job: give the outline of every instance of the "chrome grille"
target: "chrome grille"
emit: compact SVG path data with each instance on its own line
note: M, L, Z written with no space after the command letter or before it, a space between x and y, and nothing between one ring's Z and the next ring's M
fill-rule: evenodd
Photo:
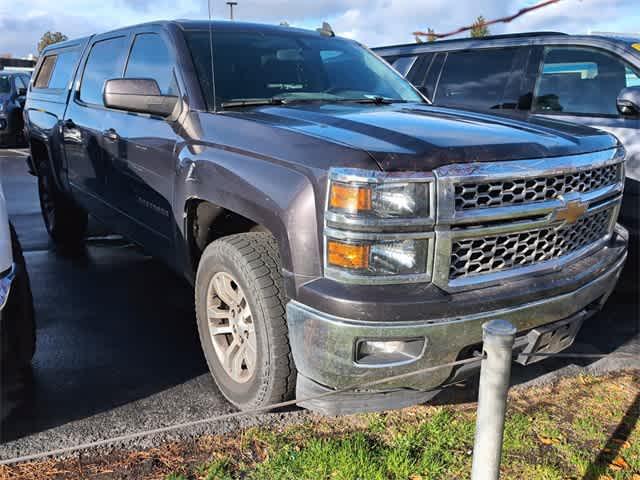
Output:
M481 208L496 207L549 200L561 195L573 192L586 193L600 188L618 183L621 178L621 163L597 168L546 177L511 179L507 181L495 181L478 183L474 182L459 183L455 187L455 210L460 211Z
M554 259L578 250L599 240L607 235L612 213L611 208L583 218L572 225L543 228L531 231L478 238L460 239L453 241L449 276L451 280L471 275L492 273Z

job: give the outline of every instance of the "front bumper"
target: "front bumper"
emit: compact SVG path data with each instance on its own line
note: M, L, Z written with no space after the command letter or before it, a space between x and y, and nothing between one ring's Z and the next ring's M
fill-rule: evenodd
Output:
M4 308L8 300L9 295L11 290L11 287L16 275L16 269L14 264L5 274L0 277L0 311Z
M609 244L595 254L580 260L560 271L471 292L464 292L447 295L446 299L428 289L423 289L424 295L422 302L399 307L400 315L393 315L393 305L397 305L397 299L374 298L378 312L386 312L388 320L365 320L328 313L297 301L292 301L286 306L290 338L294 358L300 377L297 394L301 398L330 389L356 388L362 384L400 374L454 361L472 353L471 348L482 342L482 324L493 319L509 320L521 334L537 327L572 317L580 313L594 313L606 300L614 288L626 260L627 234L619 225ZM426 346L421 354L413 361L390 366L357 364L355 356L356 346L360 339L402 339L419 337L426 339ZM461 378L454 368L450 368L422 375L417 375L379 385L374 393L388 397L387 408L400 406L427 398L424 393ZM332 298L345 311L358 311L358 304L351 299L347 302ZM458 302L469 301L471 294L476 301L472 311ZM319 410L328 411L321 405L304 405ZM370 306L364 302L359 312L367 312ZM413 312L413 320L408 320L409 312ZM454 314L442 315L447 309ZM327 403L341 400L328 398Z

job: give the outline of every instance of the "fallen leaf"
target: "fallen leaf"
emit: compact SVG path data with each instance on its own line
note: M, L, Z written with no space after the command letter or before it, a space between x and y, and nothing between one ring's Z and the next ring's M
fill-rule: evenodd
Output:
M559 442L557 441L559 440L539 435L537 435L540 442L545 445L552 445Z
M609 466L615 470L628 469L629 467L628 463L621 456L617 456L610 464L611 465Z
M631 478L631 480L640 480L640 474L633 474Z
M409 480L422 480L422 476L418 475L413 475L409 477Z
M598 478L598 480L613 480L612 477L611 477L607 475L600 475Z

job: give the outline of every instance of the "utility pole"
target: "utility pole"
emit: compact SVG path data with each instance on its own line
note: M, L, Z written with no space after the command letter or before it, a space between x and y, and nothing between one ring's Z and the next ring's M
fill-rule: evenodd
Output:
M234 20L234 6L237 6L239 2L235 1L229 1L225 3L228 5L229 5L230 11L230 20Z

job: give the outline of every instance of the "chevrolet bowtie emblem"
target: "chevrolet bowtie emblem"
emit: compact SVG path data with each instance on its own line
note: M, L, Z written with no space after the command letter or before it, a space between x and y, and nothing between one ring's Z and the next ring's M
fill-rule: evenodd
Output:
M568 224L574 224L587 212L589 205L578 200L571 200L573 201L566 202L564 206L556 210L555 215L555 219L563 221Z

